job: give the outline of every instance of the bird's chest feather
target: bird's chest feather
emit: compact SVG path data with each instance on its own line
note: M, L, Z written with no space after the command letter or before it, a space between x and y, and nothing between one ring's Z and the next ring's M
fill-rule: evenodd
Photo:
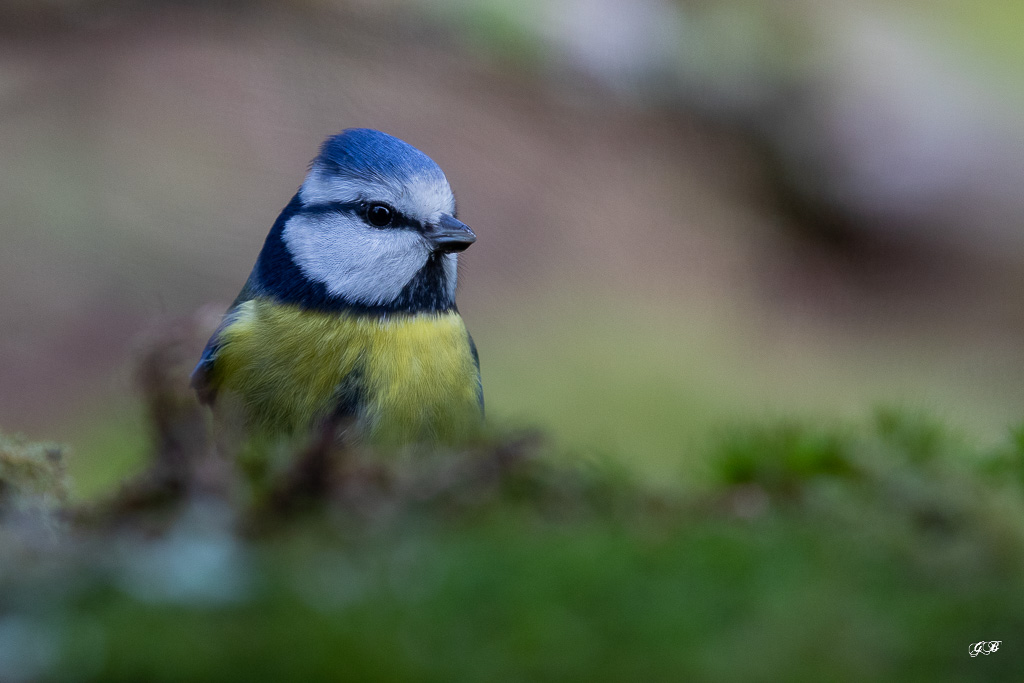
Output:
M464 323L457 313L401 315L386 318L346 314L314 312L263 300L242 303L234 320L221 332L222 347L216 358L221 385L240 400L250 420L262 426L290 431L306 427L336 410L353 415L375 441L454 440L481 420L478 396L479 376Z

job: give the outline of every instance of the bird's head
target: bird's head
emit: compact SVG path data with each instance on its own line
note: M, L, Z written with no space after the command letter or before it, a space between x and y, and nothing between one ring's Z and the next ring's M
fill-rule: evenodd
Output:
M385 133L367 129L350 129L325 141L296 197L282 215L275 229L291 263L296 267L294 277L304 278L327 297L354 306L400 310L441 309L454 306L457 255L477 239L471 229L455 218L455 200L446 178L435 162L414 147Z

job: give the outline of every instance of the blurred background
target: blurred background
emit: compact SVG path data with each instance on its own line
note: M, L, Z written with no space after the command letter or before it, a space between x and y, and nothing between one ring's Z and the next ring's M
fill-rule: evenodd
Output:
M998 439L1024 415L1024 48L1024 6L1018 0L409 0L269 0L254 3L120 0L5 0L0 13L0 429L69 443L72 482L79 497L103 490L138 464L145 436L132 377L138 349L157 320L196 320L195 353L243 283L275 217L295 191L322 138L348 127L376 127L418 146L443 167L459 199L460 216L480 237L462 259L459 304L479 347L489 415L497 423L541 426L567 450L608 452L652 479L687 467L686 448L742 417L801 415L837 419L864 414L880 404L929 411L979 439Z

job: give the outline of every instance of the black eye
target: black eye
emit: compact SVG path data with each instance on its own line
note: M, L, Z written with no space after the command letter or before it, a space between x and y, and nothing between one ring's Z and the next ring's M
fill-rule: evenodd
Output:
M369 223L377 227L384 227L388 225L392 222L394 216L394 212L388 205L377 203L371 204L367 207L366 217Z

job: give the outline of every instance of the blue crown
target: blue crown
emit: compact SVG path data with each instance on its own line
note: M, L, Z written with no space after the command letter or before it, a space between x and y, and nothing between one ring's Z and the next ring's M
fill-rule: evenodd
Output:
M370 179L384 177L401 179L425 175L433 175L443 179L443 173L436 163L421 151L403 141L380 131L370 129L352 128L327 139L323 144L314 165L320 165L327 170L354 177Z

